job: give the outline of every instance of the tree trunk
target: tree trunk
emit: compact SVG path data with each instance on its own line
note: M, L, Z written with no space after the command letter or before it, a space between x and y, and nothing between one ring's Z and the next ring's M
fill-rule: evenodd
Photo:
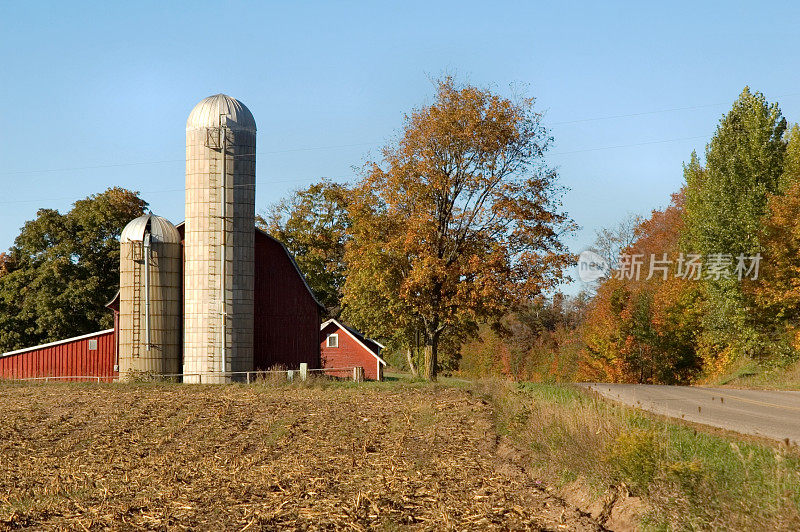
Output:
M424 358L424 370L423 377L429 381L437 381L437 372L438 362L437 358L438 352L438 343L439 337L438 333L431 334L427 333L425 335Z
M414 362L413 352L412 347L408 347L406 350L407 361L411 372L414 377L418 377L419 376L417 368Z

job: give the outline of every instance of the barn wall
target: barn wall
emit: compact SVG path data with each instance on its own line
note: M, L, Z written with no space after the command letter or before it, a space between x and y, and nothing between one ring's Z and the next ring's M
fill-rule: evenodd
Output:
M118 375L114 370L116 352L116 337L112 329L89 336L62 342L55 345L47 345L22 352L5 356L0 355L0 378L27 378L60 376L65 377L81 377L85 376L98 377L107 382L111 381ZM89 350L89 340L97 340L97 350Z
M320 355L318 339L320 320L320 309L282 245L260 231L255 232L255 312L254 335L254 363L256 369L264 370L276 366L283 366L290 369L296 368L303 362L308 363L310 368L320 368Z
M331 323L320 331L319 339L323 368L351 368L355 366L360 366L364 368L364 375L367 380L380 380L378 370L378 360L362 346L357 343L347 332L338 327L335 323ZM338 348L326 347L327 335L338 333Z

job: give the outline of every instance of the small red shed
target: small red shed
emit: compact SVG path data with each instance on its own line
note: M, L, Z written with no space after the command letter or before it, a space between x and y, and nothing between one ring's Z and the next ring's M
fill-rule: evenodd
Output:
M349 368L359 366L364 368L364 378L371 380L383 380L383 369L387 364L379 355L384 346L376 341L365 337L362 333L350 327L344 325L334 319L330 319L322 324L320 328L320 348L323 368L334 369Z

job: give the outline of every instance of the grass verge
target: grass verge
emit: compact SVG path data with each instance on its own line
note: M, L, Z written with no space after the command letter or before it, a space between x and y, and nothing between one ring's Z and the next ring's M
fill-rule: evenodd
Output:
M644 503L640 526L645 529L664 530L725 529L800 530L800 457L797 450L746 442L735 438L706 433L682 424L670 422L629 408L606 402L569 385L482 383L480 391L495 406L497 430L526 452L530 463L545 482L564 487L576 482L588 487L599 498L610 489L623 488Z
M733 363L727 372L716 378L709 380L709 384L721 386L728 386L741 388L788 390L800 390L800 361L784 363L777 361L765 360L759 361L744 358Z

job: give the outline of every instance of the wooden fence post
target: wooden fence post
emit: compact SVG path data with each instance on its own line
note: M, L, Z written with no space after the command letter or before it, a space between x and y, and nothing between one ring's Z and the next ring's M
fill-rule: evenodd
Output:
M308 364L306 363L300 363L299 369L300 373L300 377L302 381L306 381L307 380L308 372Z
M361 383L364 379L364 368L362 367L354 367L353 370L353 381Z

